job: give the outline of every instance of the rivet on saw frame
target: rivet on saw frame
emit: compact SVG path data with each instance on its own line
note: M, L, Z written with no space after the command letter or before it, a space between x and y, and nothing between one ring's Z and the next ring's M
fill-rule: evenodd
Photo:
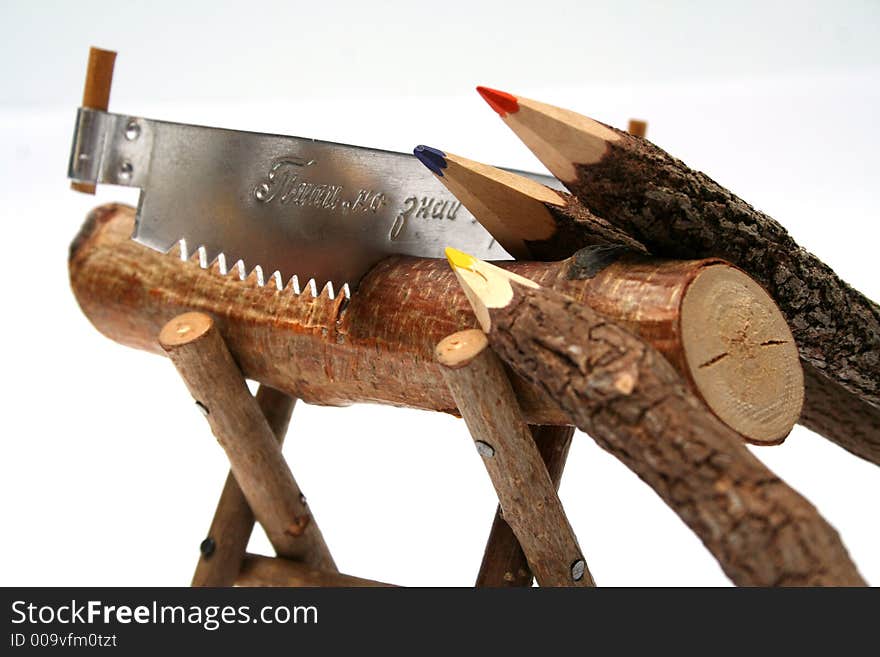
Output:
M136 120L132 119L127 124L125 130L125 136L127 140L131 141L135 141L140 136L141 132L141 128Z
M486 458L490 458L494 456L495 450L492 446L485 442L477 440L479 441L475 441L475 445L478 452L482 457Z
M128 182L131 180L133 172L133 166L129 161L124 161L119 165L118 176L118 180L123 183Z
M586 569L586 565L584 559L579 559L573 563L571 567L571 574L573 581L580 581L583 577L585 573Z

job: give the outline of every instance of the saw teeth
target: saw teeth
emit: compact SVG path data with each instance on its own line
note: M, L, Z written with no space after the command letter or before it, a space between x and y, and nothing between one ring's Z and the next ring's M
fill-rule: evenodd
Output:
M241 282L245 281L247 277L247 273L244 262L244 261L240 259L233 265L233 269L237 272L238 277Z
M257 284L259 287L263 287L265 285L265 281L263 271L261 266L257 265L254 267L253 274L255 275Z
M250 271L242 257L229 266L230 259L223 251L213 255L204 244L192 250L185 237L181 239L167 252L179 257L183 262L194 261L203 269L209 269L223 276L233 275L241 282L247 282L260 287L264 287L271 282L278 291L283 291L288 287L294 295L301 295L307 292L313 298L326 295L328 299L333 300L340 296L351 299L351 289L349 284L345 283L337 290L333 281L327 281L320 289L316 278L310 278L303 286L298 275L293 275L285 285L280 270L275 270L267 279L261 266L257 265Z

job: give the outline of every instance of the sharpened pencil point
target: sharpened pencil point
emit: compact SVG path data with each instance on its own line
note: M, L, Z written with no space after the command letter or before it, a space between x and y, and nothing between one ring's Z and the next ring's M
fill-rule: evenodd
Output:
M416 158L430 170L434 174L443 177L443 169L447 168L447 163L445 153L437 149L424 145L420 145L415 148L413 152Z
M475 257L458 250L451 247L446 247L445 252L448 261L453 268L457 268L470 269L476 260Z
M486 102L503 118L510 114L518 112L519 108L518 99L514 96L508 93L481 86L476 87L476 89Z

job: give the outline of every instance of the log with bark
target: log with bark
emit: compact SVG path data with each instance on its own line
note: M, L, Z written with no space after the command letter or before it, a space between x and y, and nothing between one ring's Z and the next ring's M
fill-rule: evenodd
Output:
M739 585L777 586L794 585L864 585L836 531L819 515L815 508L765 467L746 448L734 433L706 411L659 352L591 308L524 278L450 249L450 261L494 350L517 373L543 389L565 409L576 424L647 483L701 539L733 582Z
M475 585L479 587L531 587L533 582L533 573L527 559L512 529L504 518L500 505L496 512ZM531 434L547 470L553 487L558 490L575 428L568 426L557 426L537 425L530 427Z
M177 369L193 397L202 410L216 438L227 454L235 480L254 515L263 527L277 554L326 571L335 571L336 567L330 552L281 451L281 444L256 400L249 391L245 380L211 318L203 313L187 312L172 318L162 329L158 336L159 343Z
M364 278L352 300L278 291L200 268L197 263L154 252L128 239L133 225L133 209L114 204L95 209L70 248L70 283L83 311L102 333L123 344L161 354L156 335L168 319L192 309L212 314L244 375L310 403L338 405L373 402L452 412L457 409L432 356L435 344L446 335L476 325L467 301L445 261L399 257L385 259ZM788 329L769 298L742 273L717 259L687 262L647 260L636 254L616 254L614 259L592 251L561 263L513 262L504 266L597 308L649 340L682 371L690 387L729 425L752 442L775 443L787 434L798 417L801 403L801 374ZM570 425L570 419L541 388L514 377L513 385L528 423ZM725 322L714 321L718 308L733 312ZM748 384L743 383L742 371L751 372Z
M256 518L231 470L226 479L207 535L200 547L200 557L192 581L192 587L232 586L239 575ZM264 415L279 445L283 443L296 399L266 386L260 386L255 397L260 412Z
M488 346L485 334L477 329L469 329L446 337L437 344L436 356L446 382L466 423L496 491L504 518L514 533L532 571L541 586L594 586L593 580L543 459L522 416L507 375L500 361Z
M807 385L803 424L869 461L880 463L880 307L840 279L829 266L798 245L778 222L756 209L702 173L692 169L648 141L570 111L495 90L479 88L482 95L510 127L561 182L595 215L645 246L654 255L675 258L720 257L742 268L773 296L792 329L805 370ZM559 230L592 231L592 224L574 215L559 221ZM546 255L557 259L571 254L563 249Z

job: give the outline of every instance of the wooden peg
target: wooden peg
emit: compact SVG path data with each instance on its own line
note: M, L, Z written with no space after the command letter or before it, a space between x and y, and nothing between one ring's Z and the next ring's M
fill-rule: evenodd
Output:
M647 127L647 122L642 120L634 119L630 119L628 125L627 132L634 136L642 138L646 137Z
M251 554L246 554L241 565L241 570L235 582L237 586L263 587L392 587L393 585L343 574L333 571L320 570L299 562L278 557L274 558Z
M544 463L526 424L503 366L488 346L488 340L482 331L472 329L448 335L436 346L435 355L451 393L474 439L497 493L504 519L513 531L539 584L543 586L594 586L593 580Z
M89 53L82 103L82 107L104 111L108 110L110 94L112 83L114 66L117 52L91 47ZM96 187L93 183L71 182L71 189L82 193L95 194Z
M509 524L504 521L500 505L496 512L476 582L476 587L532 587L533 578L527 559ZM558 490L574 431L574 427L542 425L530 426L532 437L546 466L553 485Z
M193 587L233 586L239 574L255 521L253 513L232 472L227 477L207 536L201 545L200 556L192 582ZM280 446L284 439L296 399L265 385L260 385L256 395L256 400Z
M250 393L242 374L210 317L202 313L190 312L175 317L164 326L159 335L160 344L176 367L191 393L206 416L214 434L227 453L233 474L257 520L263 526L269 539L279 556L297 560L319 569L337 570L318 527L305 504L304 499L282 454L280 446L256 400Z

